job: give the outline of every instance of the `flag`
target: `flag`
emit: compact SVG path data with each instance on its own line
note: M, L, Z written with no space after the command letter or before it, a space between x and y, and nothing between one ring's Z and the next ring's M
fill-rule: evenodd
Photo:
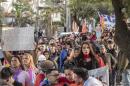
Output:
M102 30L104 30L105 26L109 29L110 29L115 26L115 15L111 15L101 14L98 12L98 13L100 20L100 24L102 28Z
M76 22L74 21L73 20L72 27L72 32L79 32L79 28Z
M82 28L82 33L86 33L88 31L86 23L86 21L87 20L83 19Z
M104 16L102 15L98 16L100 17L100 23L102 30L103 32L105 28Z

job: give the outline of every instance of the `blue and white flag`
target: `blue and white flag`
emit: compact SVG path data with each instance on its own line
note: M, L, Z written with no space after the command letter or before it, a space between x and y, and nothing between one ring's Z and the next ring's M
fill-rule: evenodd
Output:
M109 29L113 27L115 27L115 15L110 15L102 14L98 12L99 17L101 17L102 16L104 20L104 25Z

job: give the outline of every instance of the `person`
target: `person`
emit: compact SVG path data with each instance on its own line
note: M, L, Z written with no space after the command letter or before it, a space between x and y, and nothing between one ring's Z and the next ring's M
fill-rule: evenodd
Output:
M97 23L96 32L97 41L100 41L102 32L101 29L102 31L101 26L102 25L98 24Z
M116 77L117 76L120 78L116 78L116 82L119 83L121 82L124 86L130 86L130 63L128 59L125 54L121 51L119 51L118 58L118 62L117 67L118 69Z
M68 48L66 48L70 46L66 44L68 43L65 43L62 50L60 54L59 61L59 68L62 73L64 69L64 62L67 58L68 54Z
M96 31L92 31L92 33L90 37L91 42L92 41L96 41L97 37L96 36Z
M46 58L47 61L50 57L50 52L47 50L46 49L43 53L43 54Z
M40 83L42 82L42 80L44 80L45 77L45 73L42 70L43 69L43 66L42 65L44 65L48 60L49 59L49 51L44 51L45 56L44 55L39 56L39 58L38 58L38 64L37 67L38 67L39 73L36 75L36 80L35 80L35 83L34 86L40 86ZM46 56L46 57L45 57ZM45 63L44 62L45 62Z
M39 86L63 86L65 85L60 85L62 84L58 83L59 73L55 66L53 62L49 60L46 60L41 66L42 70L45 74L45 79L44 77Z
M104 60L105 64L108 65L109 69L109 76L110 86L113 86L115 83L115 77L116 73L115 70L117 63L117 59L115 57L114 58L112 54L107 52L106 47L103 45L102 44L100 48L101 54L101 56Z
M13 73L11 69L12 68L6 67L2 68L2 69L0 73L2 81L1 79L0 81L1 83L0 82L0 86L23 86L22 83L19 82L13 79Z
M102 82L101 82L95 78L88 75L88 70L85 68L80 67L78 68L73 68L73 73L74 79L76 83L81 84L78 86L103 86Z
M51 45L50 43L50 56L49 60L53 61L55 64L58 69L58 63L57 65L58 57L56 50L56 46L53 42Z
M80 54L81 48L80 46L76 46L72 51L70 55L67 59L69 61L75 66L77 66L78 60Z
M81 51L79 57L77 59L77 66L79 67L83 67L89 70L101 67L100 60L103 60L100 58L99 60L99 56L98 58L95 53L91 44L89 43L91 42L86 41L82 43L81 47Z
M38 68L39 72L36 76L36 80L35 81L34 86L40 86L41 81L44 80L45 76L45 73L41 70L43 69L42 66L44 63L44 62L47 63L45 62L49 60L45 60L42 58L43 59L39 58L38 61Z
M13 56L11 60L11 68L13 71L13 79L21 83L22 83L23 86L31 86L31 81L29 79L29 74L27 72L22 70L22 67L20 58L17 56Z
M41 69L40 66L46 59L47 58L43 55L40 55L37 60L37 68L40 69Z
M106 42L108 42L107 46L107 50L109 54L110 53L115 57L117 57L117 53L115 47L115 45L112 39L110 39Z
M22 58L23 69L27 72L28 72L29 76L32 86L34 86L34 84L36 76L37 69L34 64L32 55L28 53L25 53Z
M102 57L106 65L108 65L110 70L112 70L114 67L115 69L115 67L117 63L117 59L115 57L114 58L112 54L107 52L106 47L103 45L101 45L100 48L101 57Z
M66 61L64 65L65 70L64 71L65 76L68 81L66 82L70 85L68 86L78 86L77 82L76 84L73 78L73 71L72 70L74 66L72 63Z

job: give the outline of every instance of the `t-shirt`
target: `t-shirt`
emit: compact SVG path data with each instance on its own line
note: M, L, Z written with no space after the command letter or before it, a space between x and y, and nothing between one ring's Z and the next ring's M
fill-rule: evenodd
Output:
M24 86L31 86L31 82L29 78L29 74L25 71L21 71L19 75L17 76L18 82L22 83L23 85Z
M39 73L36 77L36 80L34 86L40 86L41 81L44 80L45 76L42 72L40 75Z
M103 86L103 85L100 81L93 77L89 77L85 82L83 86Z

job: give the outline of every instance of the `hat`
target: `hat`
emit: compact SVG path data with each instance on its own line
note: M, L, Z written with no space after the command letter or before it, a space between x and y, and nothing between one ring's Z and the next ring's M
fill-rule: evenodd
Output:
M44 55L40 55L38 58L38 61L42 61L46 60L46 57Z
M106 47L102 44L100 47L100 49L101 49Z

